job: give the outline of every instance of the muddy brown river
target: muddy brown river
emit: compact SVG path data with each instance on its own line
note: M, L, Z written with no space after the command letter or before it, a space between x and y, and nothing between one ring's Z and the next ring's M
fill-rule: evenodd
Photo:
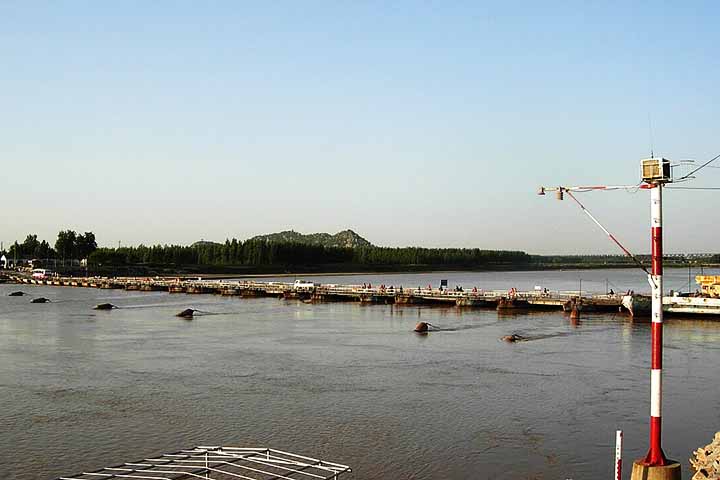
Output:
M351 465L354 479L583 479L612 477L615 429L625 430L625 462L645 454L648 434L650 325L616 314L586 315L577 323L560 312L506 315L490 310L343 303L309 304L294 301L73 288L0 285L0 479L49 479L197 445L267 446ZM665 325L664 445L667 455L682 462L686 478L690 451L709 442L720 426L720 322L672 319ZM644 277L631 271L454 273L319 278L316 282L435 285L441 277L465 287L577 289L578 279L590 290L644 288ZM687 285L687 270L667 273L665 287ZM411 332L418 321L430 322L442 330L422 336ZM209 312L190 321L173 316L187 307ZM515 332L531 340L512 344L499 339ZM108 301L122 308L96 312L92 306ZM51 304L30 304L35 296L49 297ZM15 290L27 291L28 297L8 297Z

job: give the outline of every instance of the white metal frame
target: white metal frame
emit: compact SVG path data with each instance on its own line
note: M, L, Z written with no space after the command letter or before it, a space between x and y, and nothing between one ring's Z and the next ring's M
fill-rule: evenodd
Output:
M268 448L249 448L222 446L199 446L194 448L134 462L125 463L75 475L60 477L56 480L127 479L160 480L196 479L213 480L321 480L338 479L341 474L352 472L349 466Z

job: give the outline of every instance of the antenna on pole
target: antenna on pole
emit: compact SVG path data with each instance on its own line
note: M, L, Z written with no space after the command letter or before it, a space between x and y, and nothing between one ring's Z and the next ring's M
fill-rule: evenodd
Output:
M648 128L649 132L650 150L650 158L654 158L654 145L653 130L652 125L651 114L649 110L648 113Z

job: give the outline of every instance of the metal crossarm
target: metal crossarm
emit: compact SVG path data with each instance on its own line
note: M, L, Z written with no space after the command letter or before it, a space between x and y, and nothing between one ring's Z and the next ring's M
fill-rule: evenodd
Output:
M126 479L153 480L175 480L188 479L219 480L319 480L338 479L341 474L351 472L349 466L268 448L250 448L219 446L200 446L195 448L104 468L70 476L61 476L56 480Z

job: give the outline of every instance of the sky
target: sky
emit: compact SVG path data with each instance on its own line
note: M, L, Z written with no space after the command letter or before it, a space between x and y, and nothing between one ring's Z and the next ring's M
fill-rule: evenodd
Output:
M718 80L720 35L718 2L412 2L352 1L302 2L84 1L46 2L0 0L0 239L7 244L32 232L53 243L59 230L94 231L100 246L220 241L291 229L306 233L353 229L376 245L508 249L540 254L617 253L617 249L574 203L536 195L539 185L638 184L640 160L651 155L702 162L720 153ZM719 252L718 191L665 191L665 249L669 252ZM649 194L617 191L580 194L587 208L634 252L649 252ZM720 169L706 168L687 187L720 187Z

